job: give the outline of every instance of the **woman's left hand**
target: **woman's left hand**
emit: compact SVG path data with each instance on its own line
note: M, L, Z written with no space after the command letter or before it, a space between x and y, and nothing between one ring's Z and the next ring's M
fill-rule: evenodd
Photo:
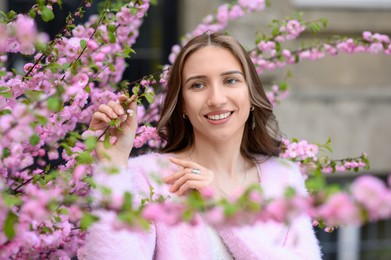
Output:
M211 185L214 179L214 172L210 170L205 168L198 164L193 162L175 158L169 156L169 160L173 163L184 168L177 172L165 177L163 177L163 181L167 184L172 184L169 190L170 192L174 193L176 192L178 196L182 195L186 192L191 189L202 190L202 189Z

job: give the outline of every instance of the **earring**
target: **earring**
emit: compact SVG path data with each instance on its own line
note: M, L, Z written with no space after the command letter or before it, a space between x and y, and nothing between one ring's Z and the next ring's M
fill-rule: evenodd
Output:
M252 114L252 124L251 127L253 131L255 128L255 118L254 113L251 113ZM255 110L255 107L253 106L252 107L251 105L250 110L252 112Z
M188 119L188 117L183 111L183 117L184 119Z

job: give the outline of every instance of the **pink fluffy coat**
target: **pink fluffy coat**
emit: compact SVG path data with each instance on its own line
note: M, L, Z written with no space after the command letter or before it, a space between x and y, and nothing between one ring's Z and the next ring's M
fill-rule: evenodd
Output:
M205 224L201 223L195 226L180 224L176 226L168 226L162 223L153 223L149 231L132 232L127 230L113 230L111 222L116 219L113 213L105 211L97 211L101 218L99 222L93 225L87 236L85 247L79 250L79 259L163 259L212 259L212 244L211 239L208 235ZM218 233L234 259L268 259L272 260L287 259L291 260L298 259L307 259L311 260L322 259L319 245L308 217L304 215L297 218L289 227L285 225L271 221L250 226L237 227L218 229ZM124 170L119 174L111 175L97 172L94 177L97 182L111 187L116 195L128 191L146 195L149 190L149 185L153 185L157 194L169 194L167 185L159 186L154 184L151 180L158 175L164 176L172 172L173 168L167 159L168 155L150 154L130 159L128 170ZM278 158L271 158L258 165L263 193L269 197L276 197L281 196L286 186L293 186L302 194L306 193L303 179L298 169L294 164Z

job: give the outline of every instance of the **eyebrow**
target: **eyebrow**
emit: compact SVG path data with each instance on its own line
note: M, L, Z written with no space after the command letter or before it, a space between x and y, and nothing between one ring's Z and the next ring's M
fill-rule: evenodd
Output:
M233 74L239 74L243 76L243 73L241 71L237 70L233 70L225 72L224 72L219 75L222 76ZM188 78L185 82L185 84L189 81L191 80L198 79L206 78L206 76L202 75L194 75L196 76L192 76Z

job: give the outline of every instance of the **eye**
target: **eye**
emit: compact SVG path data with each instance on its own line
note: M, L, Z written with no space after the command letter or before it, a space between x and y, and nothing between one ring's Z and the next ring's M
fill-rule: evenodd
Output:
M196 89L201 89L205 87L206 86L202 83L193 83L191 86L191 88Z
M238 80L234 78L229 78L225 80L225 83L228 84L234 84L238 82Z

